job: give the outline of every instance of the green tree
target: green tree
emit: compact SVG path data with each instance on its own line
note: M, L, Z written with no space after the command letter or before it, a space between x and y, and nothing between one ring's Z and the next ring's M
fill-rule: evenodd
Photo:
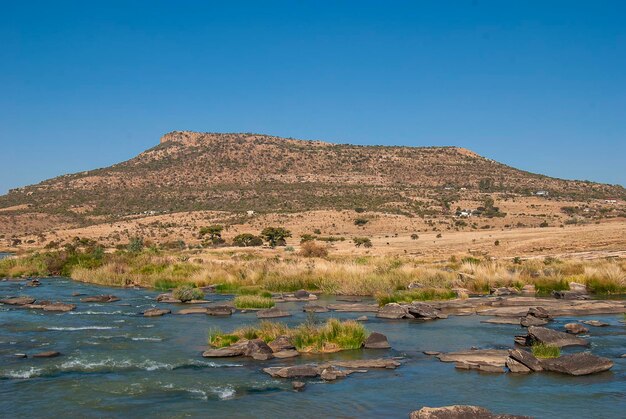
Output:
M136 236L131 238L129 243L127 247L128 251L132 253L138 253L142 251L144 247L144 241L142 237Z
M267 227L261 232L261 236L268 242L271 247L280 246L284 246L286 243L286 238L291 237L291 232L283 227Z
M356 247L360 247L362 246L368 248L372 247L372 243L370 239L366 237L355 237L354 236L353 241Z
M248 233L243 233L234 237L233 241L233 245L240 247L247 247L260 246L263 244L263 240L261 237Z

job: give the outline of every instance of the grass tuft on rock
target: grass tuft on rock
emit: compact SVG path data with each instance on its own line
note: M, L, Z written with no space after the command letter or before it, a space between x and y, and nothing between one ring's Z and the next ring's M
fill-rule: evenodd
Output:
M377 301L380 306L391 303L410 303L414 301L421 301L440 300L453 299L457 297L456 293L452 290L446 289L429 288L427 289L421 289L401 291L397 291L392 294L381 294L377 296Z
M230 333L224 333L218 330L210 330L208 342L212 347L224 347L244 339L261 339L268 343L280 336L287 336L291 338L296 349L300 352L320 353L344 350L359 349L369 334L362 324L352 320L342 321L335 319L330 319L322 324L315 324L311 322L304 323L294 328L290 328L284 324L268 321L262 321L257 327L249 326L237 329Z
M234 304L236 308L241 309L266 309L271 308L275 306L275 302L270 298L262 296L256 295L238 295L234 300Z
M537 358L547 359L552 358L558 358L560 355L560 348L556 346L543 344L541 343L537 343L531 346L531 350L534 356Z
M182 285L174 289L172 296L182 302L186 302L194 300L200 300L204 298L204 294L203 291L190 285Z

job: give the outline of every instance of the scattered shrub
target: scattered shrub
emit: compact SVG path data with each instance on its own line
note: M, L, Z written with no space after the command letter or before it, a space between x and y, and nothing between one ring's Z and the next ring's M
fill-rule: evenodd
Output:
M181 285L174 289L172 293L173 297L181 301L182 302L186 302L194 300L200 300L204 298L204 294L203 291L190 285Z
M322 246L317 244L313 241L308 241L301 244L301 249L299 253L301 256L308 257L318 257L322 258L328 256L328 250L326 246Z

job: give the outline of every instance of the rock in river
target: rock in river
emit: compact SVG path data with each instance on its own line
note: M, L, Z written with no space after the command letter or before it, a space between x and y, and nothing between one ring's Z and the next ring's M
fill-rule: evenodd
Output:
M583 339L573 336L570 334L542 327L530 327L525 339L525 343L528 347L535 343L541 343L543 344L561 347L576 346L588 346L589 342Z
M231 316L234 312L235 311L234 307L226 305L212 305L214 306L209 306L205 308L205 312L207 315L214 316Z
M274 352L278 352L286 350L291 350L296 349L292 342L291 338L285 335L281 335L269 343L268 345L272 350Z
M535 357L534 355L529 352L522 350L514 349L509 351L509 358L510 358L522 364L534 372L538 372L543 370L540 360Z
M609 370L613 366L613 362L609 359L597 356L587 352L579 353L567 355L552 359L545 359L540 362L545 370L567 374L576 376L593 374Z
M59 312L66 312L73 311L76 307L77 306L73 304L69 304L57 302L55 303L46 304L42 307L44 311Z
M162 316L166 314L170 314L172 310L166 309L151 308L143 312L143 316L146 317L153 317Z
M293 383L292 381L292 386L293 390L298 391L302 391L305 389L306 385L306 383L299 381L294 381Z
M307 305L303 306L303 310L304 312L308 312L319 313L328 312L329 310L327 307L319 305L313 304L305 304Z
M387 349L391 347L386 336L380 333L374 332L368 336L363 345L365 349Z
M245 350L243 354L257 360L268 360L273 358L273 352L271 348L261 339L252 339L247 342Z
M287 317L291 316L291 314L276 307L271 307L273 308L258 311L257 314L257 318L272 318Z
M587 328L582 325L578 323L569 323L564 326L564 329L565 327L567 333L573 334L577 334L586 333L589 331Z
M401 319L409 317L408 309L401 305L396 303L389 303L379 309L376 317L390 319Z
M604 327L609 326L609 324L601 321L595 320L589 320L587 321L582 321L584 324L596 327Z
M464 405L454 405L435 408L425 407L410 414L410 419L517 419L529 418L524 416L504 415L495 414L484 408L476 406Z

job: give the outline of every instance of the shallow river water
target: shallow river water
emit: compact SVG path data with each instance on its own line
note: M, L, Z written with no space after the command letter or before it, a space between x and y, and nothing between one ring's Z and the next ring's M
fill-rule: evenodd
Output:
M548 418L613 418L626 416L626 359L620 357L626 350L626 328L618 315L586 317L609 322L610 327L590 328L591 351L610 358L616 363L611 371L587 377L572 377L548 373L524 375L483 373L456 370L453 365L422 354L424 350L451 351L471 348L510 348L520 327L479 323L485 316L452 316L448 319L431 322L381 320L368 313L367 329L387 334L393 350L352 351L323 356L302 356L293 360L256 361L245 359L205 359L201 357L210 327L226 330L257 322L255 313L237 313L228 319L200 315L171 315L146 319L137 313L155 306L172 308L173 313L184 306L155 303L156 291L115 289L79 283L63 278L49 278L36 288L25 287L25 282L0 281L0 296L30 295L36 298L77 303L76 311L59 314L0 306L0 416L71 417L287 417L292 418L327 417L408 417L408 413L423 406L470 404L483 406L499 413L522 414ZM406 362L397 369L356 374L331 383L311 380L303 393L294 393L288 380L273 379L260 371L263 367L317 361L330 358L355 358L405 355ZM117 303L80 303L74 292L90 295L113 294L121 298ZM279 306L294 312L294 316L280 321L294 325L307 319L301 309L302 303L286 303ZM47 359L16 359L15 353L33 354L48 350L60 351L63 356ZM320 320L330 317L355 318L362 313L331 313L317 314ZM551 327L560 328L573 318L558 318ZM207 300L218 301L233 297L207 294Z

